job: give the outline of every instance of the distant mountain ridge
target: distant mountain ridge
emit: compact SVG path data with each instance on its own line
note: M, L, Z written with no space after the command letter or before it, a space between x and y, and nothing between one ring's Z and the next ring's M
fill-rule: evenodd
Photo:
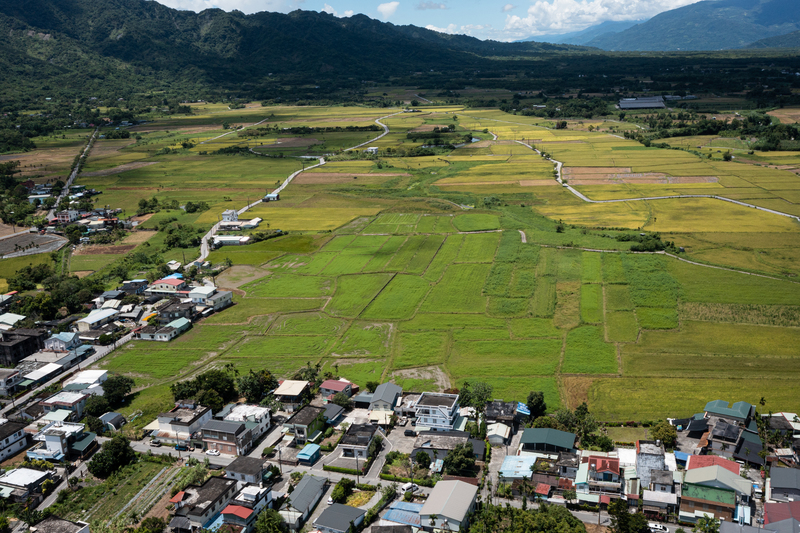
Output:
M599 36L582 44L611 51L702 51L741 48L760 40L800 30L800 11L797 0L704 0L693 4L659 14L647 21L620 32Z
M562 44L583 45L598 37L623 31L637 24L643 23L647 19L635 21L604 21L603 23L595 25L580 31L556 35L543 35L520 40L519 42L529 42L534 41L558 44Z
M790 33L760 40L749 44L746 48L750 49L769 48L787 48L800 49L800 31L796 31Z

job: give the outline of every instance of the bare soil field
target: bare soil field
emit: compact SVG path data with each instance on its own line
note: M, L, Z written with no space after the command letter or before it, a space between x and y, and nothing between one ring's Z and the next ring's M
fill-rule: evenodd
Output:
M270 272L257 267L248 265L236 265L227 269L216 278L217 284L221 287L228 289L235 289L249 282L263 277Z
M520 186L528 187L531 186L557 186L560 184L554 180L520 180L519 183Z
M156 234L156 232L148 231L134 231L127 236L120 242L124 245L136 244L140 244L148 240Z
M83 278L95 272L91 270L87 270L89 271L74 271L69 274L72 275L79 277L77 278Z
M623 167L563 167L562 173L566 176L589 174L609 174L626 173L628 174L632 172L631 168Z
M292 137L290 138L280 138L275 141L275 143L266 145L261 145L258 147L264 149L273 148L289 148L306 147L320 143L316 138L308 138Z
M767 114L779 119L781 123L788 124L793 123L800 122L800 108L784 108L779 110L769 111Z
M158 162L134 162L125 164L112 168L94 172L81 173L81 177L96 177L112 175L152 165L158 164Z
M119 254L125 254L134 249L137 245L133 244L131 245L98 245L82 246L78 247L74 253L74 255L96 255Z
M611 174L581 175L577 178L568 180L571 185L602 185L625 184L683 184L716 183L720 180L714 176L692 176L674 177L659 173L642 173L640 174Z

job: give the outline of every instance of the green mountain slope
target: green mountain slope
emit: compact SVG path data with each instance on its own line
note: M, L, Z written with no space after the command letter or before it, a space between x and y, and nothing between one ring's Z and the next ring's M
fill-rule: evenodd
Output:
M643 23L621 32L601 36L585 44L607 50L640 51L713 50L739 48L758 40L800 30L800 11L795 0L705 0L694 4L662 13Z
M767 48L791 48L800 49L800 31L796 31L787 34L760 40L747 45L746 48L752 49Z

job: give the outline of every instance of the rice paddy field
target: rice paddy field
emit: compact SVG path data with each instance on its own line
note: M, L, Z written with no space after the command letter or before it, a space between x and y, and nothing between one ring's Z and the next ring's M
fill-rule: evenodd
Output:
M169 404L168 384L231 362L241 372L264 367L285 378L311 361L359 384L391 379L410 391L441 390L479 379L494 385L493 397L523 402L530 390L542 390L550 411L584 402L602 420L619 421L689 416L710 399L757 402L763 395L773 410L799 410L800 357L793 348L800 340L800 224L793 219L712 198L637 199L656 196L715 195L800 215L800 178L792 171L800 156L793 153L753 153L736 139L682 138L664 140L676 149L647 148L617 136L630 125L613 121L570 122L566 130L554 130L548 121L490 110L424 106L419 114L360 107L249 107L232 111L220 105L199 104L192 115L160 119L135 128L141 140L98 142L77 182L102 191L99 201L133 214L142 200L207 202L210 209L194 213L162 210L142 223L151 230L164 219L207 230L224 210L252 204L296 171L302 170L281 192L281 201L255 205L245 216L263 218L260 229L283 229L288 235L251 245L214 250L208 260L233 264L216 281L235 292L235 305L202 321L167 345L134 341L113 352L98 365L136 378L138 392L128 409L152 414ZM425 144L417 135L450 125L475 142L416 158L397 155ZM368 126L386 115L390 134L367 144L382 150L378 158L339 150L369 141L381 132L316 130L307 134L283 133L284 128ZM685 250L677 255L630 253L631 241L616 238L654 232ZM73 255L69 269L101 276L122 254ZM562 178L590 199L628 201L588 204L555 181L555 165L535 149L563 163ZM134 250L161 251L163 231L137 243ZM196 258L197 248L164 250L164 258ZM35 258L0 263L5 278ZM323 166L303 171L314 160L293 158L333 153ZM270 156L211 154L236 146ZM728 148L736 155L731 163L721 160ZM223 121L245 129L222 130Z

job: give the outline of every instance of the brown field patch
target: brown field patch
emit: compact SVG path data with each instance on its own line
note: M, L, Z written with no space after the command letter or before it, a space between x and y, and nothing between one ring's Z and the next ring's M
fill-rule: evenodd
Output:
M630 173L632 172L631 168L625 167L563 167L563 174L567 175L586 174L603 174L626 173Z
M85 271L76 271L70 272L70 275L73 275L78 277L79 278L83 278L93 273L95 271L89 270Z
M553 141L549 140L542 143L547 145L556 144L588 144L584 141L578 140L573 140Z
M461 186L486 185L502 185L519 184L518 180L512 180L510 181L497 181L475 182L470 182L448 183L436 183L436 186L440 187Z
M234 290L247 283L271 274L269 271L254 266L246 265L235 265L224 270L221 274L217 276L216 280L219 286L223 288Z
M155 213L150 213L148 214L131 217L131 220L139 223L142 224L151 218L154 214Z
M524 187L537 186L558 186L559 184L557 181L548 179L549 180L520 180L519 185Z
M663 173L598 173L596 174L575 174L573 178L565 175L571 185L603 185L626 184L660 184L664 185L677 184L718 183L719 179L714 176L679 176L677 177L669 176Z
M441 128L441 125L427 124L424 124L408 131L413 132L430 132L434 130L436 128Z
M564 402L565 406L569 409L573 409L585 402L588 404L588 392L596 378L577 376L563 376Z
M121 173L127 171L145 167L148 166L158 164L158 162L134 162L125 164L112 168L99 171L85 173L81 173L81 177L93 177L106 176Z
M127 253L134 249L137 245L90 245L88 246L80 246L74 253L74 255L98 255L121 254Z
M767 114L777 118L783 123L793 123L800 122L800 108L785 108L777 110L767 112Z
M355 177L358 179L404 177L410 176L410 174L404 173L399 174L383 173L365 174L351 173L316 173L308 172L299 175L292 181L296 184L322 184L345 183L353 182Z
M140 244L148 240L156 234L156 232L148 231L134 231L124 238L120 243L124 245L136 244Z
M221 129L221 125L191 126L186 126L164 125L158 126L147 124L149 125L135 126L129 128L131 132L147 133L161 131L174 131L183 134L187 134L202 133Z

